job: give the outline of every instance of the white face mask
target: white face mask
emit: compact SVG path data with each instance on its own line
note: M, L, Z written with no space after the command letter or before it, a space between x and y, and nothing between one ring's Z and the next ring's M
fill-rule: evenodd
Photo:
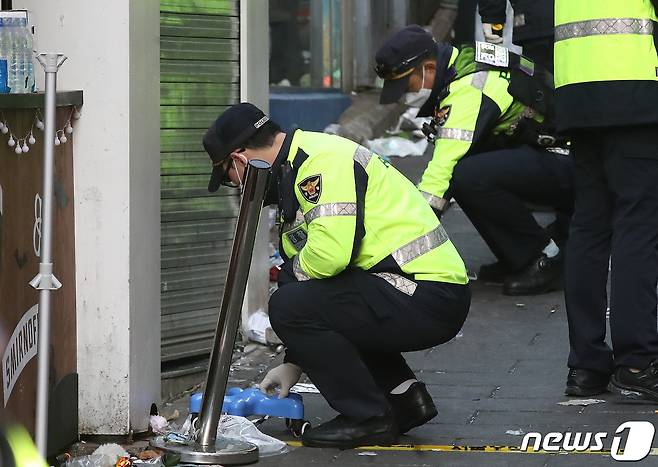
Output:
M404 94L404 104L408 106L413 107L420 108L426 102L429 97L431 93L431 89L427 88L424 88L425 71L425 67L423 67L422 73L422 78L421 89L416 92L408 92Z
M242 179L240 175L240 172L235 161L233 159L232 163L237 175L239 183L239 189L240 193L242 193L244 189L244 185ZM241 156L243 160L244 159L245 168L247 167L248 163L248 161L246 157L242 155L238 155ZM246 169L245 172L246 174Z

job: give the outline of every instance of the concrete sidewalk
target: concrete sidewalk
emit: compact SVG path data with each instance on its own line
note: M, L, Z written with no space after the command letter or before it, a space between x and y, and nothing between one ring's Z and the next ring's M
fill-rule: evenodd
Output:
M563 393L567 370L568 338L563 294L559 292L533 297L504 297L499 286L472 281L473 301L470 314L461 334L447 344L421 352L407 354L407 359L419 378L426 382L439 410L439 415L429 423L412 431L401 440L401 444L428 445L421 451L410 451L399 448L391 451L367 450L344 451L306 448L294 448L289 454L260 461L263 466L335 465L419 466L424 465L542 465L603 465L616 463L609 455L595 453L579 454L526 454L506 451L486 453L476 451L440 452L453 445L458 449L481 448L489 446L519 447L526 432L608 432L604 449L609 449L615 431L622 422L633 420L658 422L657 407L650 405L626 405L615 402L611 393L600 396L604 403L586 406L563 406L558 403L569 400ZM480 264L494 259L457 206L444 218L444 223L471 271L476 270ZM320 395L304 395L307 418L315 425L336 416ZM262 430L282 439L292 439L280 420L271 420L260 426ZM650 456L639 464L658 465L658 457Z

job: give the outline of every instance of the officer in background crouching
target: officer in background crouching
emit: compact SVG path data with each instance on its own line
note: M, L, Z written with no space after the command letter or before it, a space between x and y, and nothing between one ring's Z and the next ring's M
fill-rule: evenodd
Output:
M280 249L286 261L278 289L269 300L270 324L287 347L285 363L269 372L260 385L268 393L278 387L284 397L304 370L339 416L304 433L301 441L308 446L349 448L361 445L394 443L401 434L432 419L438 413L424 384L418 381L400 353L428 348L448 341L457 334L466 317L471 300L464 264L435 215L414 185L377 155L351 141L337 136L299 130L286 134L255 106L245 103L228 108L215 122L204 137L204 145L214 165L208 190L216 191L221 184L239 188L250 159L263 159L273 166L264 204L277 204L283 224Z
M524 57L518 56L499 46L482 42L457 48L445 43L437 43L421 26L413 25L401 30L388 39L376 54L376 72L385 81L380 101L385 104L403 100L407 105L419 107L418 117L432 117L432 122L424 128L426 133L435 146L433 157L423 175L418 187L439 217L453 196L499 261L482 267L479 274L483 280L504 280L503 293L510 295L540 294L560 288L562 278L563 255L559 245L562 239L550 234L537 223L526 203L551 207L568 217L572 209L572 162L562 147L567 143L555 137L553 105L554 90L551 74Z

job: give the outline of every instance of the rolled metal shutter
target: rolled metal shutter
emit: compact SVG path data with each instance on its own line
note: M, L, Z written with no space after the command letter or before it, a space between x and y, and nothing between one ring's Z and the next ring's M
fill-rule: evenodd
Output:
M166 361L209 353L217 320L220 296L224 282L239 200L221 189L219 194L210 194L207 190L210 162L201 144L203 134L212 121L227 107L239 101L239 2L235 0L160 0L161 40L160 62L161 90L161 273L162 360Z

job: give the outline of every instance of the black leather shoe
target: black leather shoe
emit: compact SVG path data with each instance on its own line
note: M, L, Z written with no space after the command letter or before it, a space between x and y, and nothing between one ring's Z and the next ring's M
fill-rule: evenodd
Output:
M608 374L607 374L585 369L570 369L568 375L565 392L565 395L570 396L584 397L596 395L606 392L608 383L610 378Z
M316 427L306 430L302 436L303 446L314 447L348 449L360 446L379 445L390 445L396 443L398 438L398 430L393 415L374 417L361 421L356 421L339 414L337 417Z
M536 295L560 289L562 287L563 267L563 255L560 253L554 257L550 258L543 254L529 265L521 271L510 276L505 281L503 287L503 294L515 296L518 295Z
M620 396L624 402L647 402L654 403L658 402L658 360L655 360L645 369L637 373L631 372L629 368L625 367L619 367L613 374L608 387L610 391L615 393Z
M411 385L407 391L401 394L388 394L388 400L392 407L399 429L400 434L404 434L413 428L424 424L435 417L438 413L433 401L423 382L416 382Z
M494 263L483 265L480 267L477 278L481 281L486 282L503 283L507 276L511 274L509 268L499 261Z

